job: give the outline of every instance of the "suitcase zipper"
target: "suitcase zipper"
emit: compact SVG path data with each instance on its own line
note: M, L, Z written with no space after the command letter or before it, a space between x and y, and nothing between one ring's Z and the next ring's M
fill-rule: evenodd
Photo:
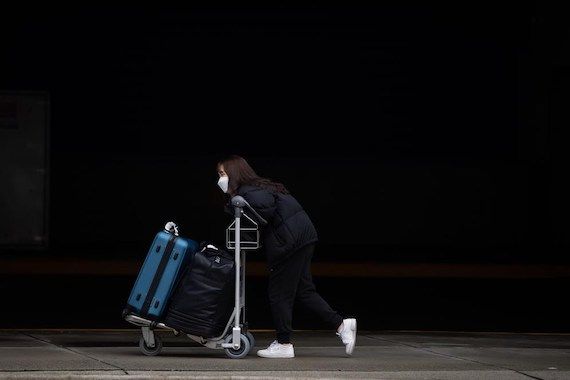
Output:
M162 276L170 258L173 249L175 244L176 236L172 235L166 246L160 263L154 277L144 302L141 310L141 314L148 315L154 296L162 278Z

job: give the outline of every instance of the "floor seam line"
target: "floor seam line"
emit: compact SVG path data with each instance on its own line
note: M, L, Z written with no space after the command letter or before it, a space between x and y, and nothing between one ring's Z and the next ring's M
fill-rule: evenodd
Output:
M524 373L518 370L490 363L482 362L475 360L443 353L435 351L425 348L419 346L415 346L411 344L404 343L399 341L395 341L384 338L374 337L375 336L364 335L365 337L402 345L434 354L450 358L481 364L497 368L508 370L536 380L543 380L543 379Z
M81 356L86 357L88 358L120 370L125 374L128 375L128 372L124 369L116 365L112 364L91 356L87 354L76 351L62 345L58 345L51 342L47 340L42 339L31 334L29 334L21 332L21 334L32 338L33 339L43 342L48 344L74 353Z

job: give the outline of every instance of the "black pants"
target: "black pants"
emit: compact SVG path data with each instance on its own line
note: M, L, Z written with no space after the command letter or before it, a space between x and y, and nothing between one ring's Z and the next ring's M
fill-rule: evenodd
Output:
M278 343L289 343L292 330L292 313L295 300L319 316L323 322L335 329L339 327L343 320L342 316L332 309L329 305L317 292L311 276L310 267L315 245L308 245L293 254L287 259L270 270L268 292L271 310L277 334Z

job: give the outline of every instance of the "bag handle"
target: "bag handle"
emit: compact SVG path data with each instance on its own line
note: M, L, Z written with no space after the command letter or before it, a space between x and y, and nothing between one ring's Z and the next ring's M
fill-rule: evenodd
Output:
M174 236L179 236L179 229L175 222L170 221L165 224L164 229L166 231L169 233L176 235Z

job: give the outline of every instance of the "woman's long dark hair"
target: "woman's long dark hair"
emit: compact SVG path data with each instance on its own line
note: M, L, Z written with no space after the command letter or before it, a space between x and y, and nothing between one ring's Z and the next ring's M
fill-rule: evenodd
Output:
M241 185L251 185L260 187L272 191L285 194L289 194L289 192L282 183L272 181L272 180L258 176L253 169L243 157L236 155L231 155L220 161L217 166L219 168L222 164L225 172L229 178L228 192L234 194Z

